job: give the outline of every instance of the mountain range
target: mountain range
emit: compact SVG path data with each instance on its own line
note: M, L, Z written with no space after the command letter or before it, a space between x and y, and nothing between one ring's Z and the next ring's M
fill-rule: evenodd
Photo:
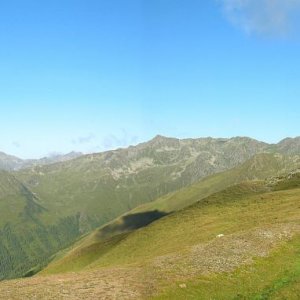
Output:
M297 195L300 184L298 169L300 169L300 138L287 138L277 144L269 144L245 137L225 139L202 138L198 139L180 139L157 136L148 142L122 149L85 155L73 152L68 155L47 159L25 161L1 153L0 160L0 274L0 280L39 274L31 280L39 280L49 274L63 274L71 272L82 272L80 276L86 276L92 272L111 272L106 276L116 276L113 270L119 268L133 280L142 285L135 276L141 273L148 285L134 291L126 290L135 297L144 297L149 287L154 285L154 296L164 290L166 297L173 296L169 277L156 284L157 279L165 276L162 270L166 269L175 280L184 280L171 268L171 264L186 265L191 269L190 256L183 254L177 245L179 241L188 252L200 243L208 242L217 235L234 235L234 242L244 239L242 229L256 236L255 225L262 223L279 235L285 230L274 228L285 222L293 227L288 229L291 236L297 232ZM202 272L196 270L194 275L188 272L186 278L195 286L195 278ZM270 216L263 222L260 215L269 211ZM187 288L178 287L173 291L179 295ZM138 264L138 269L123 268L129 264ZM253 220L245 213L243 206L251 212ZM290 210L280 201L280 197L290 205ZM271 199L269 204L266 200L258 204L258 199ZM251 251L245 255L247 261L252 256ZM5 285L0 285L0 291L5 293ZM249 226L245 225L241 216L245 217ZM286 219L282 216L283 212L290 214ZM234 264L230 264L229 270L234 270ZM268 246L266 254L274 248ZM158 273L149 272L156 267ZM260 212L255 214L256 205ZM157 245L156 251L151 245ZM198 255L204 255L201 249ZM159 258L166 256L166 261Z
M51 164L53 163L66 161L80 156L84 154L77 152L71 152L67 154L54 154L47 157L44 157L40 159L22 159L15 156L10 155L3 153L5 152L0 152L0 170L12 171L16 171L22 169L32 167L38 165L44 165Z

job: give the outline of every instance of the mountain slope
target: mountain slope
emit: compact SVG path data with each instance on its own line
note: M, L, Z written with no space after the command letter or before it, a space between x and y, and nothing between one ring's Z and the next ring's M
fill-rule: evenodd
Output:
M20 222L29 218L33 218L34 214L42 211L44 209L38 204L38 200L33 193L32 193L18 180L11 174L4 171L0 171L0 212L1 216L0 221L0 226L4 226L7 220L18 222Z
M89 248L89 251L98 246L95 246L108 238L117 234L129 232L137 228L142 227L153 221L170 213L188 206L212 194L239 183L251 180L261 180L267 177L274 176L291 171L298 166L300 168L300 159L276 154L260 154L255 156L243 164L230 170L207 177L197 183L170 194L161 197L151 202L137 207L129 212L97 230L89 237L75 245L71 251L60 260L56 261L48 266L46 271L52 273L60 270L71 271L81 268L84 264L88 264L98 256L93 254L93 258L82 257L80 264L77 258L74 262L73 256L77 257L81 256L84 248ZM145 223L141 223L138 218L143 219ZM135 226L131 223L135 221Z
M41 216L50 214L45 207L43 207L38 197L13 175L1 170L0 175L0 240L0 279L9 278L23 275L34 266L48 262L47 258L65 246L71 243L80 234L79 227L78 217L70 217L62 218L54 225L48 225L42 222Z
M284 154L291 155L299 154L300 152L300 137L295 137L297 138L287 138L279 142L276 146L276 151Z
M274 177L267 180L243 183L231 187L202 200L187 208L163 218L141 229L106 240L94 250L101 253L92 263L82 268L81 272L44 276L38 275L31 279L0 283L0 293L11 299L17 299L21 294L24 300L34 297L45 299L64 297L64 299L93 299L98 296L103 298L142 299L152 297L163 299L233 299L237 298L248 299L264 297L268 299L297 299L300 279L299 265L300 221L299 217L300 173L296 171L285 176ZM63 292L60 286L64 283ZM19 288L12 290L12 286Z
M16 176L37 194L46 208L52 210L63 207L63 215L78 213L85 215L102 224L139 205L153 200L165 194L181 188L209 175L234 167L266 149L267 145L247 138L217 139L180 140L158 136L149 142L134 147L85 156L62 163L28 169L17 173Z
M23 162L22 159L18 158L14 156L8 155L3 152L0 152L0 170L7 170L5 171L14 170L20 168Z
M68 161L42 166L35 166L12 174L38 201L43 210L37 214L33 214L35 218L19 219L17 210L14 216L10 217L3 214L2 224L9 227L14 240L20 244L20 248L27 250L21 261L17 254L12 251L13 243L3 247L7 256L4 261L20 261L18 270L14 267L9 271L2 271L1 277L22 276L36 265L43 265L57 251L69 245L82 235L104 224L142 204L146 204L162 196L194 183L207 176L236 167L257 154L265 152L276 152L276 145L269 145L249 138L215 139L210 138L182 140L158 136L151 141L130 148L82 156ZM229 179L220 175L221 179L210 178L201 188L204 197L225 187L240 181L238 170ZM166 213L194 202L197 198L190 197L191 202L172 200L168 195L165 200L160 200L161 206L145 210L150 212L158 209ZM11 201L4 199L0 199L3 209L7 210L11 205ZM296 156L291 158L289 163L298 160ZM32 248L28 246L28 241L31 241ZM274 170L281 169L275 165ZM214 179L217 183L213 184Z
M263 153L254 156L242 164L232 169L209 176L190 186L185 187L178 191L163 196L152 202L147 203L133 210L133 212L148 211L154 210L156 209L168 213L188 206L212 194L222 190L230 186L246 181L257 180L261 180L271 176L275 176L287 173L295 169L300 168L300 158L297 156L288 156L277 154L267 153Z

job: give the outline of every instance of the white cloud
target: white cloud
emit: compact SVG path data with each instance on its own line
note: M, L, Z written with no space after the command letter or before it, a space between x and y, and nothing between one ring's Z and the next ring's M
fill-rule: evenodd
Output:
M229 21L249 34L255 33L255 34L279 36L284 36L293 31L294 31L297 26L297 16L299 20L300 12L300 0L216 0L221 3L225 14Z

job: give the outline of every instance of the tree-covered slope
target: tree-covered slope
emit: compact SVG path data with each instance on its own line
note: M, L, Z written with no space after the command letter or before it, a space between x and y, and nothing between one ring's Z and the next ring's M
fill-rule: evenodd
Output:
M55 224L48 225L42 222L41 216L50 214L45 207L43 207L38 197L33 193L22 183L11 174L1 171L0 175L0 223L1 227L0 232L0 279L25 275L30 268L37 265L46 263L48 258L57 251L71 243L80 234L79 229L79 216L71 216L59 219Z

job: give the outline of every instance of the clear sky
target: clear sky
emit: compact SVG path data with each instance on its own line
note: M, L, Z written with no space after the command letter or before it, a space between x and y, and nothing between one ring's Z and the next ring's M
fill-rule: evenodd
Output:
M145 141L158 134L177 137L197 137L210 136L217 137L248 136L269 142L276 142L285 137L299 135L300 123L300 32L297 22L299 15L299 0L274 0L274 6L267 0L55 0L35 1L11 0L0 3L0 150L23 158L40 157L55 152L68 152L72 150L95 152Z

